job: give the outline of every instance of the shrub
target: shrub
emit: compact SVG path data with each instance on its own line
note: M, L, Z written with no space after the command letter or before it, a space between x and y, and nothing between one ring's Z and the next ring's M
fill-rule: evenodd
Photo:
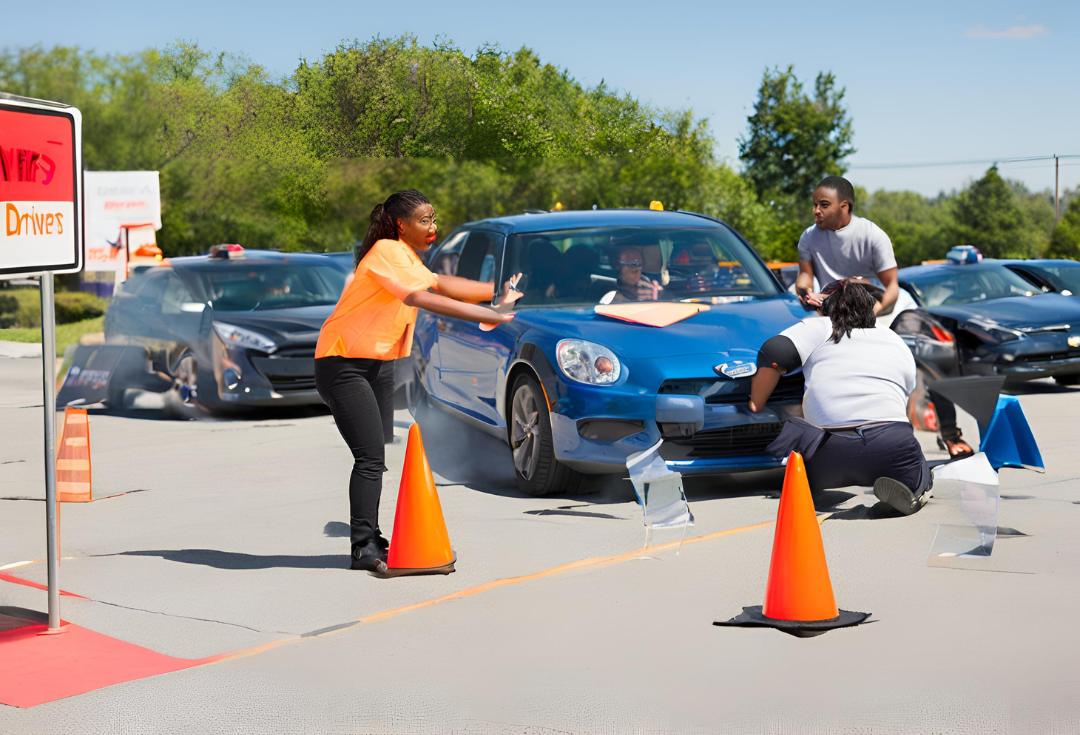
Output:
M0 295L0 314L5 314L12 315L11 318L14 318L14 314L19 310L19 303L17 299L11 296L5 295Z
M108 301L89 293L83 292L57 292L55 296L55 311L57 324L67 324L101 316L106 312Z

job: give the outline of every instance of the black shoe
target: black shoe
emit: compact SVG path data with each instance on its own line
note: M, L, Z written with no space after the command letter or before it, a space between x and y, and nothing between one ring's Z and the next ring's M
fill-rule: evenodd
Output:
M351 563L351 570L357 570L382 573L386 570L387 551L373 541L361 547L356 545L352 546Z
M891 478L880 478L875 481L873 488L874 495L881 501L885 503L903 515L910 515L921 509L926 504L930 492L925 492L917 498L905 484Z

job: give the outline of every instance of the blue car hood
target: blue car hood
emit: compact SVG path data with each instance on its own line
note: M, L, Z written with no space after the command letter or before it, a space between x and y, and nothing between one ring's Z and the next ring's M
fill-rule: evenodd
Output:
M948 317L962 322L973 317L992 320L1003 326L1016 329L1027 327L1041 327L1060 324L1080 325L1080 298L1050 293L1030 297L1020 296L960 305L931 307L927 310L933 314Z
M709 310L667 327L660 328L633 324L595 314L592 307L553 309L523 309L517 313L516 320L520 326L531 326L553 332L560 338L580 338L601 344L611 349L622 358L637 359L703 354L729 353L733 349L756 351L765 341L808 315L794 298L781 297L713 306Z

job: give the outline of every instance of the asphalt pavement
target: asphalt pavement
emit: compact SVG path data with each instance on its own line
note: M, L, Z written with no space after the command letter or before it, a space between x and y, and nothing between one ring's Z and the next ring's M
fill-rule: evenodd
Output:
M176 422L153 410L90 411L94 492L99 502L63 505L61 588L92 599L62 598L62 615L72 623L173 656L195 658L240 651L241 657L119 685L27 709L0 706L0 733L453 733L715 733L1080 733L1077 663L1080 646L1074 623L1080 603L1080 447L1076 437L1080 392L1039 381L1019 397L1047 463L1046 473L1003 470L998 539L990 558L962 568L929 567L926 560L939 525L953 522L957 508L938 500L910 518L886 517L865 488L830 491L817 500L832 581L839 607L873 613L869 623L802 640L771 630L720 628L711 625L763 600L781 474L695 479L686 486L695 521L680 548L681 531L656 531L647 550L640 509L622 482L593 482L588 495L534 499L516 492L506 445L431 412L420 419L458 564L455 574L385 580L348 570L347 480L352 459L327 412L308 410L233 419ZM44 583L45 530L40 359L0 359L0 566L30 561L6 572ZM384 532L391 533L409 415L398 412L397 442L389 447L381 513ZM39 590L0 581L0 607L45 611L46 594ZM929 434L921 436L930 458L942 459Z

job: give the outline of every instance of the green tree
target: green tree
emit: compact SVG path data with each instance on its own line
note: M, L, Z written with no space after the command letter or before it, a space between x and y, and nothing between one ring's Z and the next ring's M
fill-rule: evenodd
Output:
M765 70L753 114L748 118L749 132L739 139L739 154L746 166L745 173L762 199L781 195L798 200L808 199L816 183L826 175L841 175L846 171L843 160L854 152L852 121L843 103L845 89L837 87L835 77L830 73L818 73L812 93L805 91L803 82L796 77L793 65L784 69Z
M952 245L968 244L977 246L987 257L1002 258L1027 258L1037 254L1038 240L1033 236L1027 219L1012 188L998 173L997 166L992 166L984 176L958 195L953 206L953 220L948 230Z
M1066 210L1054 229L1049 245L1046 251L1047 257L1080 260L1080 197L1073 197Z
M891 192L879 189L870 196L860 190L856 192L857 213L881 227L891 239L898 265L902 267L918 264L925 260L942 258L950 245L947 229L951 214L942 199L932 200L910 191Z

